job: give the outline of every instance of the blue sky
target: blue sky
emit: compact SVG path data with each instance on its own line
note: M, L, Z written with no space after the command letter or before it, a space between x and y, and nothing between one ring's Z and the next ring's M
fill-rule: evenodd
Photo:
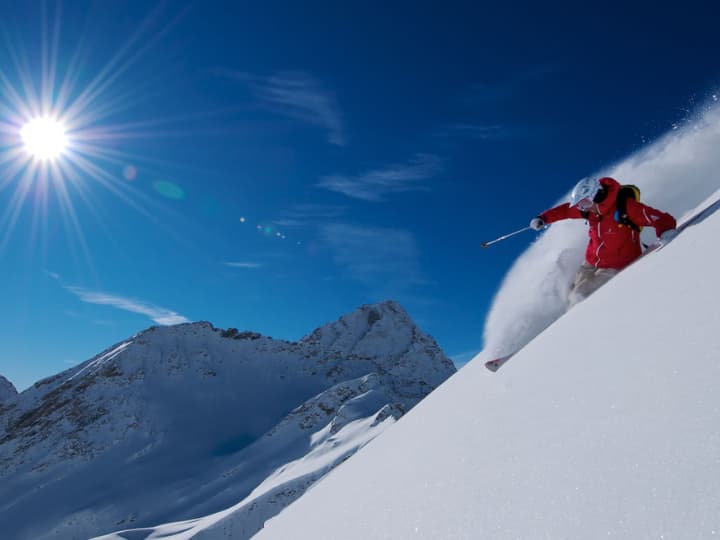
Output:
M394 298L458 361L481 350L484 316L506 270L535 237L530 232L482 251L480 242L520 228L569 189L577 179L614 163L677 126L716 92L720 73L715 23L720 12L712 3L684 3L681 11L646 3L585 5L515 2L501 7L477 2L173 2L14 2L0 7L0 95L0 255L2 262L0 372L21 388L64 369L153 324L207 320L218 326L253 330L292 340L362 304ZM23 124L41 112L37 103L49 103L67 122L69 148L52 167L32 165L18 141Z

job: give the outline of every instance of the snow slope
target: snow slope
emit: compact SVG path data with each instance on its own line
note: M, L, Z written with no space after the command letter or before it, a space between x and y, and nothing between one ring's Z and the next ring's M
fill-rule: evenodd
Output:
M324 479L303 497L265 525L256 540L451 539L702 539L720 537L720 324L717 240L720 236L720 190L702 206L710 207L670 244L637 262L538 335L496 375L486 370L481 361L472 361L389 430Z
M235 539L249 538L270 517L304 493L306 488L389 426L456 370L431 337L421 332L397 302L386 302L361 308L317 330L294 344L251 333L216 329L207 322L152 328L116 345L86 363L39 383L4 403L0 415L0 537L14 540L81 539L130 528L111 537L139 539L177 534L176 538L203 538L215 531L231 531ZM159 525L181 519L183 523Z

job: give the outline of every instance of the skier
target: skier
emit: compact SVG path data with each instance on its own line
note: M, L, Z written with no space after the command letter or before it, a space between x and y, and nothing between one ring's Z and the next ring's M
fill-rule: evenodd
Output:
M530 223L531 229L542 230L547 224L566 219L586 219L589 226L589 242L586 250L585 261L576 275L568 300L571 307L585 298L642 255L642 245L640 239L640 226L652 226L661 242L667 242L677 234L675 218L671 215L657 210L629 197L620 205L618 195L622 186L614 179L609 177L597 178L585 178L576 185L572 192L570 201L548 210L533 218Z

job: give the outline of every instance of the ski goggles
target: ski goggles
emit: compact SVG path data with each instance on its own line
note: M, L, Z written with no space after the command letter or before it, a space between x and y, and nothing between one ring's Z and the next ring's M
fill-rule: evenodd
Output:
M592 199L588 198L583 198L575 204L575 207L579 209L581 211L587 211L591 209L594 203Z

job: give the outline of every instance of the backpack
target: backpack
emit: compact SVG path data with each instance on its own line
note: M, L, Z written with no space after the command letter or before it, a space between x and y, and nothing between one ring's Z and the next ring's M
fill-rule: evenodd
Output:
M643 229L630 220L627 214L626 204L629 197L639 202L640 198L640 189L636 186L631 184L621 185L616 200L616 210L614 216L615 221L621 225L630 227L639 233Z
M640 191L637 186L630 184L621 185L616 196L616 210L614 214L614 219L622 226L628 226L639 232L643 229L630 220L627 214L626 203L629 197L639 202L640 198ZM585 211L580 211L581 215L586 219L588 218L589 212ZM597 198L595 202L601 202ZM606 195L602 197L604 199Z

